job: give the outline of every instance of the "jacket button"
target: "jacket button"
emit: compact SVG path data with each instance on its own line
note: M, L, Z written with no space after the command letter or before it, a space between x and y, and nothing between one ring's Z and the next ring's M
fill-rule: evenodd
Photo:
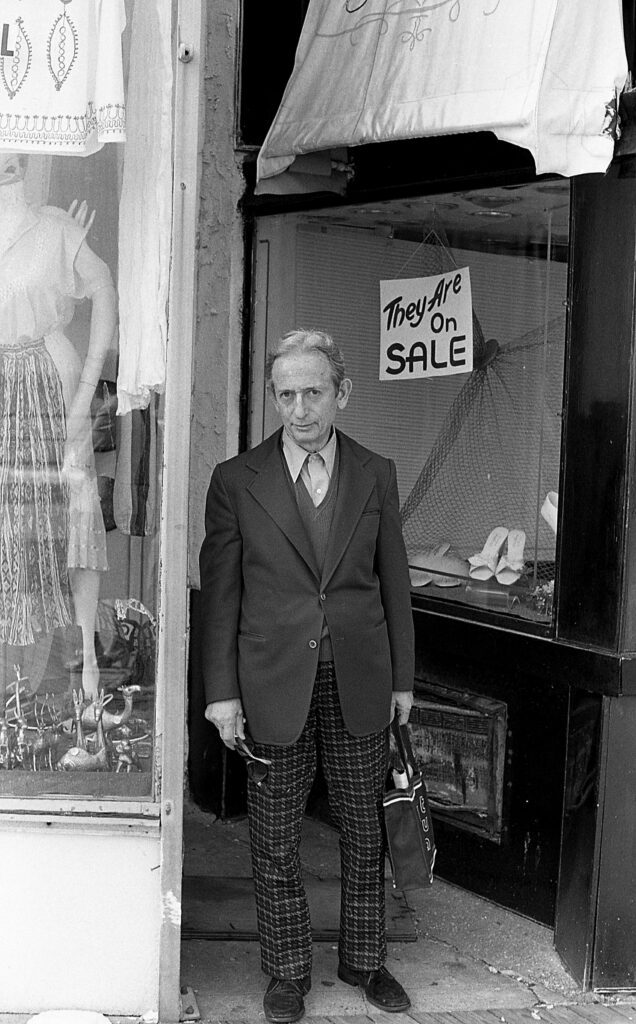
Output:
M326 595L325 593L321 593L320 595L320 599L321 601L325 601L326 599Z
M312 639L313 640L310 640L308 644L309 648L314 649L317 647L317 641Z

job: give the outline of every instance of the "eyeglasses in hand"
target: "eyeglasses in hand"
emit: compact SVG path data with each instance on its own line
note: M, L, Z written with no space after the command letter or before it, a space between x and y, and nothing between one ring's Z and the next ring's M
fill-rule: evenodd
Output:
M263 758L254 754L253 749L253 741L248 738L235 737L235 749L245 761L248 778L258 787L264 792L269 792L265 783L271 763L271 759Z

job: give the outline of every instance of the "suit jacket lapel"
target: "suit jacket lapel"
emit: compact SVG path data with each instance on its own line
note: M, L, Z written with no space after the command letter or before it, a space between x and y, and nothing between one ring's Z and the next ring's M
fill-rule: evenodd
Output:
M248 490L270 516L298 552L317 578L319 577L314 554L300 515L282 460L280 446L281 429L266 441L264 445L253 451L247 463L255 472L254 480L248 485Z
M346 435L338 431L340 465L339 472L338 495L321 583L322 587L326 587L334 572L344 555L374 486L374 479L354 452Z

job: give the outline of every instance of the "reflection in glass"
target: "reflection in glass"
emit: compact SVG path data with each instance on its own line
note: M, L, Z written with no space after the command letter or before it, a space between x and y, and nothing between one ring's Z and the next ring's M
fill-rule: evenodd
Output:
M551 213L533 225L534 238L516 235L517 251L464 251L454 253L443 236L436 232L426 241L431 273L440 273L457 265L456 258L470 267L475 282L473 320L474 368L455 397L423 463L422 469L401 510L414 588L430 585L434 591L459 587L457 596L470 603L540 621L551 619L554 585L565 329L566 264L553 252ZM484 271L496 285L484 289Z
M483 608L540 623L551 622L554 585L566 323L569 226L569 182L561 181L419 197L287 215L270 225L265 217L259 224L260 252L268 252L267 293L276 297L267 306L267 345L292 324L321 326L341 342L354 390L339 425L363 444L395 460L404 533L411 569L414 595ZM472 291L473 371L419 379L415 373L380 380L380 283L433 277L468 267ZM412 322L413 341L430 349L431 339ZM266 435L275 425L263 403L263 430Z
M71 793L83 795L149 795L151 791L154 716L155 594L155 540L118 527L113 499L120 428L116 423L117 298L113 282L117 267L117 220L107 215L117 201L120 169L111 151L105 150L87 160L0 154L0 600L0 794ZM122 489L147 488L152 465L146 458L145 475L126 463L119 469ZM156 414L155 404L137 415L146 425Z
M147 798L153 795L156 642L162 399L155 392L157 349L150 344L156 334L165 339L167 261L170 245L171 146L170 16L163 20L155 6L120 0L103 6L100 37L81 36L81 9L75 29L61 12L55 24L80 39L77 60L56 68L54 104L86 101L82 91L94 81L96 118L90 141L60 149L58 138L18 138L28 153L1 151L0 159L0 796L60 795ZM117 417L117 381L126 359L134 365L141 352L152 365L150 386L133 411ZM162 290L149 272L159 251L164 255ZM64 40L54 33L46 37L39 56ZM98 52L106 58L98 67L90 63ZM129 307L144 314L131 319Z

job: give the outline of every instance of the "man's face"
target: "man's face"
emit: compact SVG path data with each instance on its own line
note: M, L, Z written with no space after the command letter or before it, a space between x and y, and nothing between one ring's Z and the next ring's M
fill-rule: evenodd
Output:
M274 363L272 373L273 399L285 429L297 444L309 452L319 450L327 443L338 409L344 409L347 404L352 385L350 380L345 379L337 391L334 383L329 362L323 353L316 351L296 352L292 351L277 358Z

